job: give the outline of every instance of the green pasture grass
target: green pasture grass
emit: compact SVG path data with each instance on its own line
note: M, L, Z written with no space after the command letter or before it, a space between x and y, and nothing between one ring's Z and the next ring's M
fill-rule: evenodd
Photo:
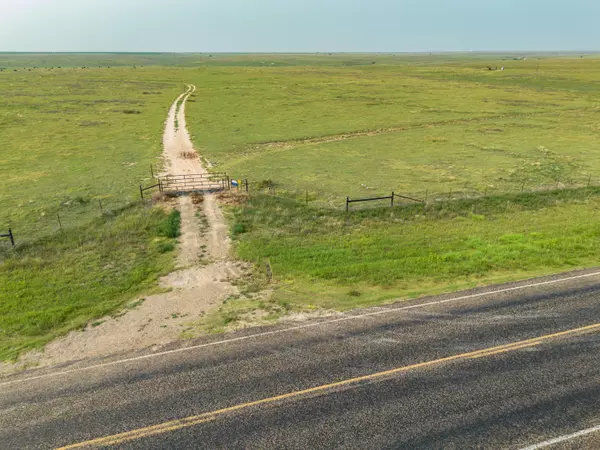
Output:
M600 201L600 187L532 193L505 194L474 199L434 202L427 205L410 205L348 212L307 206L293 199L258 194L232 211L232 222L243 225L245 232L234 235L238 255L262 268L268 261L278 284L274 300L294 304L300 308L310 305L327 308L346 309L359 306L367 306L398 297L409 297L565 270L597 265L600 258L600 223L597 218Z
M177 214L166 214L162 209L133 204L81 226L70 229L63 233L30 242L13 250L6 247L0 251L0 360L13 360L25 351L42 346L54 338L76 329L83 329L91 319L101 317L122 307L141 291L154 291L158 277L172 270L175 238L178 232Z
M442 138L461 141L451 143L454 148L471 138L462 131L471 124L482 124L477 133L489 134L489 139L478 135L476 140L485 145L494 138L496 129L515 144L522 138L542 130L546 139L534 146L548 145L548 140L561 137L566 124L555 134L545 132L552 124L538 126L536 120L545 121L568 113L570 122L588 126L588 135L597 131L598 89L592 73L600 67L600 60L561 60L553 64L559 68L571 67L570 78L565 76L563 81L574 89L559 89L550 83L552 77L546 73L537 77L538 85L531 85L530 80L537 67L528 61L517 61L530 66L508 68L503 72L489 72L481 65L470 67L462 64L418 65L414 64L359 67L276 67L272 68L238 67L206 68L195 79L198 101L188 106L189 124L194 140L206 158L219 167L249 173L255 169L253 158L262 159L265 154L286 152L301 153L305 144L318 145L324 140L341 140L339 151L340 173L344 170L343 163L353 159L363 159L366 145L346 143L358 134L384 134L417 129L410 139L419 135L414 152L425 146L435 148L436 142L427 142L426 138L441 127L447 127ZM494 124L498 121L510 125L508 130ZM470 81L469 76L478 75L482 80ZM545 61L547 71L556 69ZM387 171L384 165L378 172Z
M59 231L58 213L61 217L63 227L76 226L101 214L100 201L104 209L117 208L139 197L139 184L151 185L150 163L157 169L161 165L162 132L168 109L174 99L183 89L183 83L176 81L179 76L166 70L121 68L84 70L64 69L47 72L0 73L0 140L2 147L0 190L0 230L12 227L19 241L34 239Z
M291 146L272 147L264 146L223 164L223 168L239 177L258 181L271 179L277 188L288 190L303 190L314 193L315 200L342 205L346 195L353 198L389 195L392 191L422 198L464 193L491 193L572 185L600 184L600 147L596 145L598 131L594 128L595 112L587 112L592 116L582 120L582 110L556 112L525 117L475 120L460 124L444 124L431 127L410 126L403 130L371 136L361 136L324 143L299 143Z

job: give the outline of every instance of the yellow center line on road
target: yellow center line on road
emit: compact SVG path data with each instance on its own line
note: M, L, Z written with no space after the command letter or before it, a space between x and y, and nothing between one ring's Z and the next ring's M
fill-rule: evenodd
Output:
M130 431L78 443L62 447L57 450L63 450L88 447L111 446L134 440L178 430L214 420L220 416L256 406L271 404L295 398L305 397L312 394L317 394L330 392L337 388L354 385L367 381L372 381L415 370L435 366L454 361L481 358L514 351L539 345L548 341L565 337L570 337L600 330L600 323L547 335L531 339L446 357L434 360L396 368L372 374L339 381L281 395L270 397L188 417Z

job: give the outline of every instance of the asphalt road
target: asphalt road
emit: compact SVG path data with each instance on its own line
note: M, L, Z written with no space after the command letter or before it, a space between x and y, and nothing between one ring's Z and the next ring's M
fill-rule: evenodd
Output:
M587 431L550 446L530 447L559 449L600 448L600 273L591 271L557 277L408 302L305 323L257 329L185 343L169 348L40 370L0 379L0 449L51 448L72 445L144 449L163 448L293 448L520 449L583 430Z

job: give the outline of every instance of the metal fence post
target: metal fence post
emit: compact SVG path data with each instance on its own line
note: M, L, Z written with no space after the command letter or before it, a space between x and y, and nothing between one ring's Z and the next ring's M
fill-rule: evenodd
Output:
M349 200L350 200L348 196L346 199L346 212L350 211L349 210Z
M392 192L391 197L391 207L395 206L394 205L394 192Z
M144 200L143 189L142 185L140 185L139 189L140 187L140 191L141 199L142 201Z
M9 230L8 230L11 243L14 249L15 245L14 237L12 231L12 230L10 227Z
M249 192L248 181L249 180L245 179L245 188L247 194Z
M57 217L59 225L61 232L63 232L63 229L60 217L59 212L57 212Z

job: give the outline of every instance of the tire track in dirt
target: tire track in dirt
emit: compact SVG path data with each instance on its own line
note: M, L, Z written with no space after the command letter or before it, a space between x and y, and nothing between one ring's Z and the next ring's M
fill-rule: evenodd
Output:
M312 145L380 135L417 129L433 128L448 125L461 125L484 122L495 120L509 119L547 115L552 116L559 116L561 112L535 112L507 114L459 119L452 119L428 123L422 123L411 125L356 131L311 138L304 138L279 141L265 142L260 142L253 145L249 148L256 149L287 149L295 147L299 145ZM564 110L563 112L569 112L572 110Z

